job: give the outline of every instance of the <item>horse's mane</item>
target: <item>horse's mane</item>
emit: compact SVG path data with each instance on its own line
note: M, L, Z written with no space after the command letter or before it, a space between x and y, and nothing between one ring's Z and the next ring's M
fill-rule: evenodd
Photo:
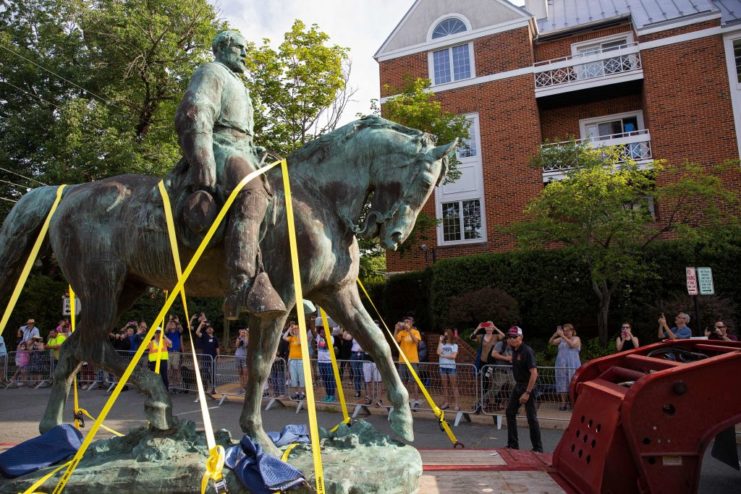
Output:
M319 162L326 158L330 147L347 142L364 129L385 129L395 131L407 137L417 148L435 144L435 137L427 133L375 116L366 116L347 124L331 132L324 134L290 154L289 159L295 162L304 161Z

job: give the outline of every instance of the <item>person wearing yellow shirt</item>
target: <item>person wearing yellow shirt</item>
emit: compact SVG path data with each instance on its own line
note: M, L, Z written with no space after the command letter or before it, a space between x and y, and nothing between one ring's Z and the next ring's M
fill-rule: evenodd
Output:
M402 351L410 363L415 372L419 375L419 363L418 345L421 340L420 332L412 326L412 319L406 318L402 322L398 322L395 326L394 336ZM399 360L399 374L400 378L413 396L412 408L419 407L419 389L406 364L400 355Z
M52 329L49 334L46 346L47 349L52 350L52 353L54 361L54 368L57 365L60 357L60 348L63 343L66 339L66 336L62 333Z
M148 353L148 365L150 370L154 371L156 368L156 364L158 357L160 360L160 374L166 389L169 389L168 372L168 350L172 345L172 341L162 334L162 330L159 326L155 332L155 334L149 344Z
M304 393L305 383L303 369L301 347L299 332L299 327L295 321L290 321L288 331L284 334L283 339L288 342L289 346L288 364L290 380L289 387L293 389L294 393L290 395L291 399L296 400L302 400L306 397Z

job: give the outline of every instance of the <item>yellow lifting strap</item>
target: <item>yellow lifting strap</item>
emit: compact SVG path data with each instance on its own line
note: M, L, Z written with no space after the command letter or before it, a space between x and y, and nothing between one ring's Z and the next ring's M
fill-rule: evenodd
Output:
M316 415L315 400L312 383L311 364L309 358L306 322L303 303L303 297L298 257L298 253L291 192L286 159L281 161L285 197L286 217L288 228L295 296L297 317L300 330L299 334L301 346L302 362L306 388L307 411L309 418L310 437L315 474L316 492L320 494L325 494L324 478L319 439L319 434Z
M351 419L348 412L343 389L341 383L341 379L332 341L332 337L331 330L329 326L327 316L324 310L320 306L320 313L322 318L324 331L333 371L338 396L340 403L343 416L343 421L338 424L331 429L330 432L335 432L342 423L350 425Z
M66 185L60 185L56 191L56 197L49 211L23 268L2 317L0 320L0 335L2 335L19 297L45 238L52 218L62 198L63 192Z
M80 410L79 404L78 387L78 383L77 378L78 372L75 372L73 379L73 403L74 425L78 430L82 427L83 422L82 419L78 414L78 410ZM71 286L68 287L70 300L71 324L71 333L74 333L76 329L76 296Z
M137 365L154 334L155 327L162 323L163 319L186 282L216 231L239 193L249 181L278 165L281 162L275 162L245 176L237 185L228 197L225 202L203 240L196 250L175 287L173 288L166 301L133 357L103 408L100 415L86 435L80 448L71 461L67 469L52 493L57 494L62 492L67 483L99 429L102 422L106 418L112 407Z
M58 466L32 484L29 488L24 491L23 494L43 494L35 490L40 487L48 480L64 468L70 466L71 461Z
M225 454L223 447L216 445L214 433L197 358L189 316L184 285L180 291L182 304L185 312L186 322L191 340L191 353L198 390L200 407L204 425L204 430L209 451L209 456L206 461L206 468L201 483L201 494L205 493L208 487L208 480L213 481L217 492L226 490L223 481L223 469ZM160 181L158 186L163 203L173 261L178 281L182 280L182 270L171 204L164 182ZM156 366L160 365L158 358Z
M98 420L85 409L79 406L79 399L77 385L77 372L73 378L73 395L74 425L78 430L83 426L84 422L83 417L85 416L93 421ZM68 288L70 299L71 325L71 332L76 331L76 296L73 289L70 284ZM105 425L106 424L101 424L102 428L112 434L121 437L125 435Z
M444 431L455 448L460 447L464 447L463 443L459 442L445 419L445 412L438 407L434 401L406 356L400 347L393 334L388 327L359 278L358 278L358 284L378 316L384 327L391 337L391 339L399 352L400 357L404 362L413 377L426 400L432 409L434 415L438 418L440 427Z

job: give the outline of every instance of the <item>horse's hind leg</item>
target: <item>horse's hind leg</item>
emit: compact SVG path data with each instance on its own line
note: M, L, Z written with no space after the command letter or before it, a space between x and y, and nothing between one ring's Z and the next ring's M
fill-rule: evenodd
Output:
M372 356L386 386L388 398L393 407L389 417L392 429L401 437L410 442L414 439L411 411L409 407L408 394L400 379L393 362L390 348L382 332L375 324L363 306L354 284L343 288L332 294L316 297L317 301L325 308L330 317L337 321L357 339L363 349Z
M80 360L76 357L79 340L79 333L73 333L64 343L60 349L60 356L59 361L54 370L51 392L44 415L39 426L40 433L44 433L63 422L65 404L73 380L73 376L80 364Z
M262 446L269 453L280 458L280 453L263 429L261 410L261 404L263 388L271 369L281 335L282 328L287 316L283 316L274 320L251 317L249 322L250 336L248 343L248 357L247 361L248 377L243 408L240 418L240 425L243 431Z

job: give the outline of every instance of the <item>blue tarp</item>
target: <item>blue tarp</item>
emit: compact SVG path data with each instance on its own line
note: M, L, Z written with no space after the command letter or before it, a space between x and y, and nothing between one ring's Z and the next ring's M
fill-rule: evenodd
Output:
M277 447L282 447L292 443L310 443L310 438L308 429L305 424L289 424L284 427L280 433L276 432L269 432L267 433L269 437Z
M225 466L233 470L243 485L253 494L268 494L289 489L296 486L303 485L305 481L303 475L299 470L275 457L265 454L260 445L254 443L250 437L245 435L238 446L232 446L226 450Z
M0 454L0 474L7 478L13 478L27 474L70 458L77 452L81 445L82 439L82 434L70 424L65 424L54 427L46 433L22 443Z

